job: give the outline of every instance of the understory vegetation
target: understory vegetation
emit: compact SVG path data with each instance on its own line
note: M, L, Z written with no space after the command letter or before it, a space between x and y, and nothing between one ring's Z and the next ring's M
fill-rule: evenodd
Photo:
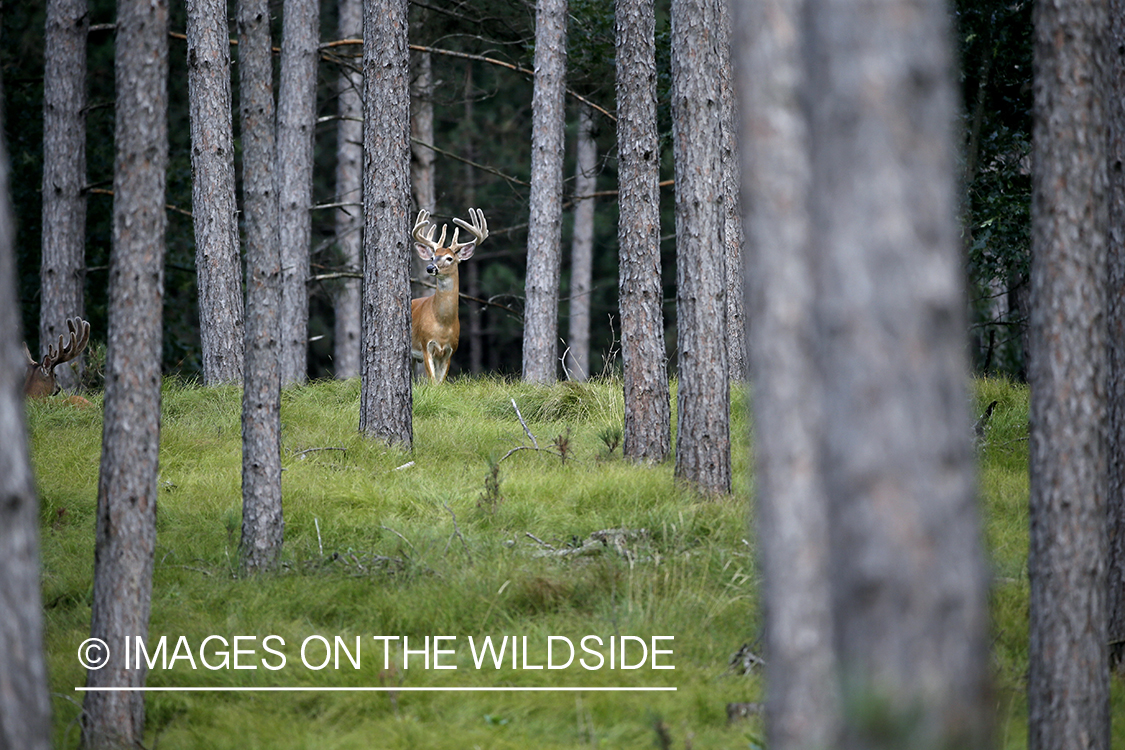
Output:
M615 380L538 386L496 379L459 379L438 387L418 383L414 391L415 450L411 455L365 439L357 432L359 381L318 382L284 391L282 404L285 532L284 567L275 574L242 579L237 573L240 526L240 390L165 382L158 524L148 652L165 636L171 665L149 671L149 687L390 687L393 692L149 692L145 744L162 748L748 748L765 746L761 717L728 722L728 704L761 702L764 682L745 652L760 654L755 548L749 504L751 485L746 395L737 388L731 401L735 491L730 498L706 499L673 482L672 465L638 466L621 459L622 387ZM89 634L96 498L101 431L100 396L89 409L73 408L57 398L27 405L40 498L43 589L56 747L75 747L85 674L75 654ZM980 449L982 505L993 577L994 660L998 746L1026 748L1027 584L1027 390L1002 380L981 380L976 385L976 414L997 400ZM656 659L674 670L608 668L609 646L590 645L605 657L600 670L581 667L580 639L589 634L602 638L674 636L656 647L673 651ZM549 687L676 686L677 692L409 692L410 687ZM521 659L476 667L468 639L517 637ZM547 663L547 636L567 636L578 651L566 669L523 669ZM359 669L346 653L323 668L325 645L339 637L354 658L357 635L362 645ZM402 640L392 643L390 664L375 636L409 636L411 653L403 669ZM239 642L242 668L207 669L235 650L234 636L255 636ZM435 669L433 636L456 636L441 643L440 663L457 669ZM1114 717L1125 717L1120 681L1114 684ZM1125 746L1125 732L1117 721L1114 746ZM176 646L182 635L198 668ZM263 645L285 653L285 666L272 654ZM627 663L640 658L632 640ZM555 665L566 660L556 640Z

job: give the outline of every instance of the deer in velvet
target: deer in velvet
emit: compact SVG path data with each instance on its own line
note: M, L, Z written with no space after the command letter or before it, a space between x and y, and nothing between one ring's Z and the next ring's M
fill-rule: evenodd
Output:
M60 389L56 381L54 370L56 366L75 359L85 348L88 342L91 324L80 318L67 319L68 335L65 344L63 336L59 335L58 346L50 345L47 353L39 363L35 361L25 343L24 348L27 364L24 389L25 396L33 398L43 398L57 393Z
M455 217L455 230L450 246L444 246L447 226L443 224L439 239L435 241L436 225L429 223L429 213L424 210L419 212L412 234L418 255L427 263L426 273L435 278L437 288L434 295L411 300L412 330L412 357L423 364L426 373L434 384L444 382L451 359L459 344L459 264L471 257L475 248L488 237L487 223L481 210L469 208L471 224ZM463 229L473 237L464 243L459 241L459 229Z

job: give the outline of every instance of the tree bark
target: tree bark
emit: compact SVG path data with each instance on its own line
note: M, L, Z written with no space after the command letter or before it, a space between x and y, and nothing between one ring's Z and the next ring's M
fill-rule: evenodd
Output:
M619 297L624 389L623 455L637 461L662 462L670 452L670 402L662 310L663 300L660 261L659 167L660 159L656 113L655 9L651 0L616 0L616 47L617 143L619 194Z
M590 313L591 301L595 202L593 198L582 198L596 192L597 170L597 145L594 139L593 109L583 103L579 109L574 192L576 197L571 255L571 271L568 344L570 349L566 366L572 380L584 381L589 377L590 355Z
M66 319L84 315L86 183L86 51L89 20L86 0L50 0L47 4L44 87L42 218L42 239L40 321L40 355L67 332ZM65 389L74 389L80 384L84 361L82 356L55 369L58 384Z
M410 171L415 210L426 210L432 214L435 210L435 152L425 144L434 144L434 129L432 56L429 52L410 51L411 68L410 89L411 154ZM416 298L433 295L433 289L414 283L413 279L426 278L425 270L426 264L417 253L411 253L411 297ZM424 27L424 11L420 10L412 28L412 36L419 35Z
M718 0L672 0L672 82L673 140L675 171L677 257L677 314L679 371L675 476L709 495L730 492L729 397L726 331L726 267L722 236L722 180L720 154L720 127L721 105L719 83L715 72L719 66Z
M1125 674L1125 0L1109 0L1109 35L1105 100L1108 131L1108 163L1109 195L1107 245L1108 259L1107 329L1108 359L1107 392L1108 540L1107 588L1108 594L1108 641L1110 645L1110 669Z
M558 305L561 256L561 206L565 125L565 82L566 72L567 0L538 0L536 13L535 70L532 106L532 139L530 209L525 290L526 295L522 360L523 379L530 382L553 383L557 379Z
M749 360L752 375L757 535L763 576L762 599L765 617L767 745L776 750L817 750L834 746L840 715L830 598L828 506L818 471L823 389L816 370L813 266L810 258L808 200L810 186L807 126L799 99L802 76L802 44L792 30L801 26L803 0L742 0L733 5L736 34L731 47L739 52L734 69L740 104L743 213L746 242L745 278Z
M469 372L474 375L480 375L484 370L483 360L484 334L482 323L484 307L474 303L469 305L467 310L468 328ZM464 122L474 123L474 108L473 61L466 61L464 104ZM467 163L464 167L465 171L465 206L476 206L476 166ZM465 268L467 293L472 297L480 297L480 279L479 264L470 262ZM463 142L462 150L466 159L472 162L477 161L473 128L464 128L462 132Z
M20 317L16 287L15 232L9 189L9 161L4 139L0 138L0 551L0 610L6 614L0 619L0 693L0 748L47 750L51 747L50 698L44 651L44 619L42 610L39 554L38 507L28 448L22 389L25 373L20 346Z
M102 451L98 489L91 637L103 639L114 656L106 667L88 670L88 688L141 687L146 682L145 668L126 668L122 649L125 637L147 638L155 540L160 421L164 247L166 221L165 186L168 152L167 109L168 55L168 5L166 0L122 0L117 7L115 74L116 102L113 239L109 273L108 337ZM144 739L144 698L141 692L88 692L84 700L83 744L91 748L134 747Z
M744 235L741 211L739 153L737 129L737 105L734 91L732 51L732 19L727 0L717 3L719 23L718 28L720 119L720 165L722 177L722 238L725 251L726 277L726 335L729 380L743 382L749 377L746 355L746 324L744 318L744 288L743 255Z
M200 330L204 384L235 383L242 380L244 335L241 262L239 244L232 124L232 96L230 72L230 50L226 0L187 0L188 75L193 178L192 183L192 210L196 247L196 266L198 277Z
M1028 697L1030 750L1064 747L1102 749L1110 747L1106 590L1107 534L1105 431L1107 183L1103 36L1110 20L1102 2L1069 3L1065 9L1044 2L1034 5L1035 84L1033 141L1030 402L1030 542L1028 568L1030 585L1030 639Z
M811 162L810 243L815 279L818 377L825 391L819 461L829 506L830 562L835 640L844 700L844 734L835 747L986 748L990 739L986 579L979 537L968 404L964 312L956 208L954 126L956 104L946 4L941 0L901 0L897 3L859 6L846 0L809 0L803 13Z
M362 74L342 65L337 83L338 103L336 185L336 201L342 203L360 203L362 198L363 125L361 121L363 114L361 100ZM360 376L360 281L349 278L339 280L335 294L334 377L345 379ZM341 263L348 271L360 271L363 221L362 206L348 206L335 211L335 232ZM354 39L362 35L362 0L339 0L338 36L342 39Z
M307 351L309 308L308 290L313 172L313 153L316 125L317 73L319 34L319 0L284 0L283 29L277 114L277 158L279 201L279 237L281 257L281 380L284 385L305 382L308 370Z
M279 244L274 101L272 87L272 61L268 3L264 0L238 0L240 115L243 152L243 198L247 275L242 426L243 450L242 479L243 509L241 543L241 566L248 573L276 568L280 558L284 528L281 498L280 430L280 346L281 264Z
M374 0L364 5L364 193L363 366L361 396L360 430L368 435L411 450L413 441L410 343L409 266L412 254L410 203L409 86L408 21L406 0Z

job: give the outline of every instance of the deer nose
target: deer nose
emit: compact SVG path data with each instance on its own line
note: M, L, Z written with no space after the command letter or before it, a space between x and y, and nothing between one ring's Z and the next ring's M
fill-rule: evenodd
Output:
M426 272L430 275L437 275L438 269L436 265L431 263L426 268Z

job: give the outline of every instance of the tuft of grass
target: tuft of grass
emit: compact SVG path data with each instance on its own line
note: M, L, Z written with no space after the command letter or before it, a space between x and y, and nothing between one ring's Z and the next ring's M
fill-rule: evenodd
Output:
M650 467L606 459L620 441L623 407L620 380L543 386L485 377L414 386L414 453L365 440L358 431L359 381L326 381L285 389L282 402L285 536L282 571L250 579L236 577L241 514L240 389L205 388L170 380L164 386L158 528L149 644L162 636L198 644L209 635L284 638L289 661L283 670L192 669L183 663L149 672L149 686L309 686L676 686L675 693L158 693L147 695L147 744L168 748L368 748L373 739L384 748L540 748L685 746L723 748L761 745L761 718L728 725L725 704L762 701L761 675L735 675L728 667L732 654L761 631L756 597L760 583L748 514L751 479L745 390L732 390L733 496L707 500L675 484L670 463ZM74 746L84 673L74 655L89 630L101 416L99 396L82 411L48 400L27 405L38 482L47 649L54 703L55 745ZM974 416L993 400L999 402L979 449L982 516L993 575L992 606L1000 747L1026 747L1027 589L1027 390L1015 383L989 379L974 384ZM544 664L547 636L671 635L675 670L475 669L466 639L528 637L530 664ZM417 654L403 667L401 639L391 645L392 665L387 669L374 635L408 637L413 650L428 636L456 635L455 670L422 669ZM363 643L362 667L309 669L299 662L300 643L313 636ZM542 450L508 451L531 443L512 405L513 399ZM553 437L565 436L567 461L559 461ZM1121 686L1115 681L1114 709L1125 716ZM1120 723L1114 739L1125 747Z

